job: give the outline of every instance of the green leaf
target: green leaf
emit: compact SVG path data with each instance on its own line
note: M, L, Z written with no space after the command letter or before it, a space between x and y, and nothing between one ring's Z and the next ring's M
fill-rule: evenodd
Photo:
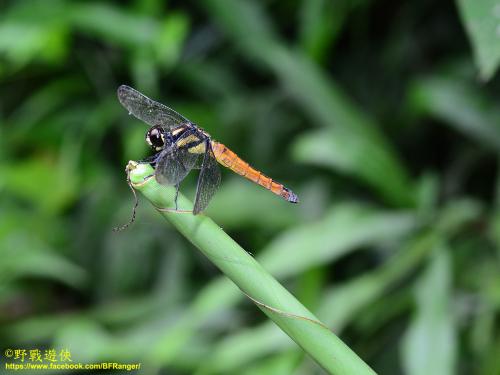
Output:
M107 348L113 344L113 338L108 335L103 328L93 321L80 318L59 327L54 339L53 346L59 348L71 348L72 361L91 362L101 360L106 360L104 354Z
M70 15L73 23L77 28L89 34L93 34L107 41L128 47L135 47L140 48L150 45L160 30L160 25L158 21L150 17L134 14L122 8L110 5L112 4L83 2L75 5L71 8L72 12Z
M383 146L361 134L357 135L352 134L341 127L312 131L301 136L292 146L293 155L299 161L329 168L335 171L353 175L371 186L390 203L397 205L406 205L415 198L413 189L409 187L409 180L391 156L384 150Z
M186 37L189 30L189 20L183 13L175 13L168 16L160 26L159 35L154 39L154 44L157 55L158 61L163 66L171 67L179 59L184 43Z
M380 211L372 208L357 204L346 202L335 206L321 221L289 230L280 235L267 246L258 258L266 268L276 276L284 277L298 274L314 266L328 263L360 247L394 241L402 238L416 228L417 224L415 218L411 213L403 212Z
M410 96L411 104L418 110L436 117L443 121L448 125L481 143L500 150L500 111L496 102L486 96L481 88L454 78L431 76L416 80L410 89Z
M397 254L392 257L382 266L370 273L363 274L341 285L332 288L325 293L318 314L324 317L330 326L342 330L353 318L358 313L366 306L377 298L381 298L384 292L392 284L407 274L421 262L429 253L434 247L438 237L433 232L427 232L407 242Z
M314 373L311 371L304 371L304 369L297 370L297 363L302 359L302 354L295 351L289 351L260 361L253 365L247 366L240 373L243 375L277 375L281 374L285 375L290 374L309 374ZM311 360L306 363L318 373L322 372Z
M18 231L0 239L0 258L3 260L0 263L0 287L3 283L25 277L47 278L59 281L73 287L82 287L87 280L87 274L85 270L71 262L59 254L28 232L22 231Z
M261 358L274 352L283 350L283 348L293 348L293 341L289 338L274 325L268 322L246 330L241 330L223 339L215 346L206 360L202 362L200 373L207 374L236 373L253 359Z
M342 27L344 25L348 10L347 2L341 1L311 0L305 0L302 5L300 15L300 40L301 48L312 58L317 61L322 61L329 50L332 46Z
M464 24L473 47L475 60L480 72L480 75L483 80L488 80L492 78L500 62L500 3L496 0L457 0L458 6L462 20Z
M404 338L402 350L403 362L407 375L425 375L430 374L451 375L455 373L455 365L457 340L453 315L451 293L452 273L450 253L444 248L438 248L426 270L422 276L416 288L416 295L417 311Z
M63 1L54 0L50 6L46 6L46 2L34 0L34 1L17 3L7 11L0 15L0 53L6 57L15 67L19 68L34 60L41 60L45 62L54 64L63 61L68 53L69 43L69 29L64 15L68 8Z
M37 159L33 158L26 161L19 161L15 163L0 165L0 185L7 192L18 198L29 202L44 212L49 213L55 213L60 211L67 207L75 199L78 188L75 171L72 166L66 165L72 162L61 157L61 161L56 164L49 160Z

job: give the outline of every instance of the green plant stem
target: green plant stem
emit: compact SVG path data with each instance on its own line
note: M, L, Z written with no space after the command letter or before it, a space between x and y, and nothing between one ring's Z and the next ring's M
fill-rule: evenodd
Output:
M190 213L184 213L160 211L161 214L221 270L229 278L271 319L290 337L320 365L331 374L342 375L355 375L374 374L373 370L365 363L345 344L325 326L276 280L254 259L209 218L203 215L194 215ZM175 188L160 186L152 176L153 170L149 165L136 163L131 161L128 166L132 186L139 191L157 208L174 208ZM179 193L178 210L191 210L193 204Z

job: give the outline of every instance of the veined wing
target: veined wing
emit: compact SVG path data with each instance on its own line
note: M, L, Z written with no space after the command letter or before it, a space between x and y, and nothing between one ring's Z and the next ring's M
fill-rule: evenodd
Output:
M138 91L126 85L121 85L117 91L118 98L121 104L127 109L129 113L133 115L137 118L152 126L159 125L167 129L171 129L185 123L189 123L190 121L172 109L147 97Z
M220 170L209 140L206 140L205 147L205 151L198 180L195 201L193 210L193 214L197 214L204 210L213 196L216 192L219 186L221 178Z
M191 153L185 148L179 148L174 145L162 151L161 152L157 160L158 160L155 170L155 178L160 184L167 185L175 185L181 182L194 167L196 162L200 155Z

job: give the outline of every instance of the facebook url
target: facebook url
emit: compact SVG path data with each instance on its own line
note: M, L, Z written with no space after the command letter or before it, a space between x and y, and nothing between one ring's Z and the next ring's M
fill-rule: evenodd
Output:
M141 363L126 364L109 362L95 363L90 364L76 363L65 363L61 364L53 363L44 364L40 363L26 363L5 363L5 369L17 371L18 370L88 370L120 370L133 371L141 369Z

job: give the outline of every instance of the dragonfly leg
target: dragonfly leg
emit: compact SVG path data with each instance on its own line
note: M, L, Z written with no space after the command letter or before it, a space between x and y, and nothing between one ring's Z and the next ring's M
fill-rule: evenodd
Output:
M159 157L159 153L157 153L157 154L149 156L145 158L138 161L136 162L139 164L143 164L156 163L157 158Z
M159 153L156 154L148 157L147 157L136 162L139 164L149 164L152 166L150 167L156 168L157 161L159 157Z
M178 183L175 185L176 191L174 200L175 206L175 211L179 210L178 209L178 198L180 183Z
M147 157L136 162L139 164L150 164L154 169L156 166L157 162L160 153L157 153L157 154ZM143 181L145 181L150 178L154 176L154 173L143 178Z
M175 185L176 191L174 199L175 207L176 208L162 208L155 206L156 209L161 212L168 212L180 214L193 213L193 211L191 210L179 210L178 207L178 201L177 203L178 198L180 183L179 183Z
M176 191L174 200L175 204L175 208L167 208L157 207L157 206L153 204L153 205L158 211L163 212L179 213L180 214L191 213L192 215L193 211L191 210L179 210L178 207L178 201L177 203L179 193L180 183L174 185L176 189ZM130 223L123 226L113 229L115 231L120 231L124 229L130 225ZM131 221L135 221L135 210L136 206L134 206L133 217ZM131 188L137 200L137 197L133 188L131 185L129 185ZM145 179L149 178L155 175L153 175L153 174L144 178Z

